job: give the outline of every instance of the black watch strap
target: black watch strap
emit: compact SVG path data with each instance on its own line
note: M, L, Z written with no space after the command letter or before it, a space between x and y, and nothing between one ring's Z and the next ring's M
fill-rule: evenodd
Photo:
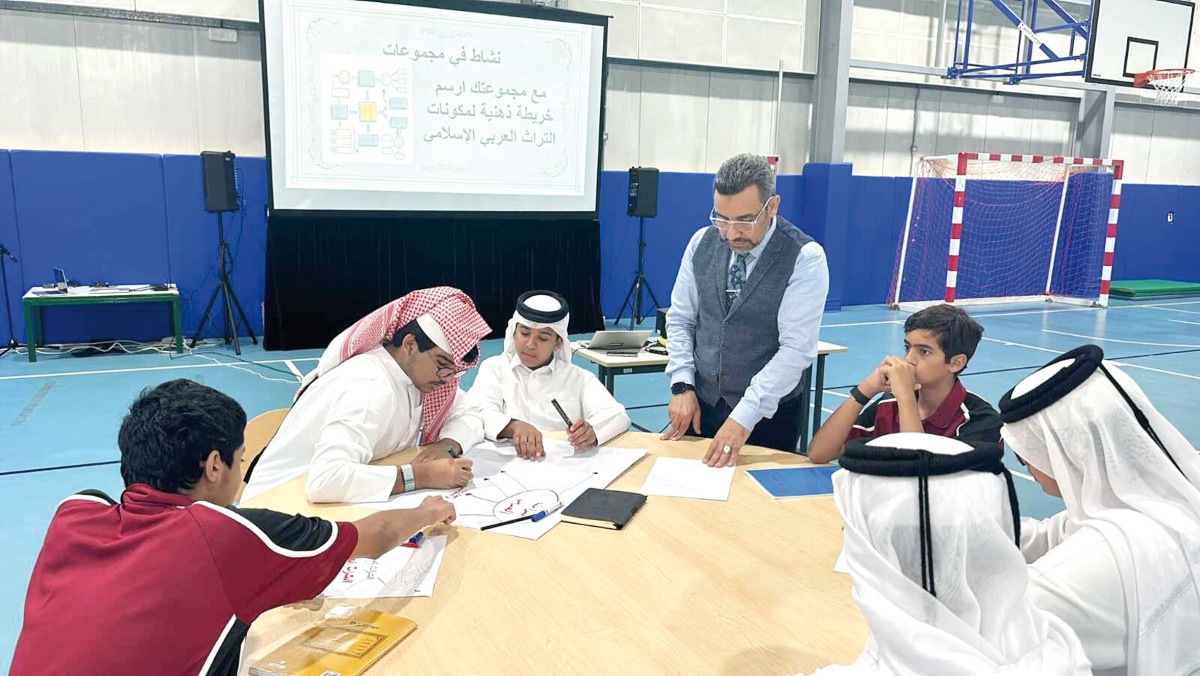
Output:
M867 406L871 399L865 395L857 386L853 386L850 391L850 395L862 406Z
M694 385L682 382L672 384L671 389L672 395L682 394L689 391L694 391Z

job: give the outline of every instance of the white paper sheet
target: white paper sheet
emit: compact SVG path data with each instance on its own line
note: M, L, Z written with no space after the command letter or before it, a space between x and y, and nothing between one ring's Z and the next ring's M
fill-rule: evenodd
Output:
M653 495L727 501L734 474L735 467L708 468L701 460L676 458L657 458L640 491L646 495Z
M545 459L534 461L520 459L510 443L484 442L467 451L463 456L473 461L474 479L466 487L455 490L426 490L396 495L386 502L364 503L364 507L380 510L413 508L429 495L441 495L454 504L457 512L456 526L476 528L538 512L557 501L565 507L589 487L605 488L645 454L646 450L600 447L578 453L565 441L544 438ZM561 521L560 510L538 522L526 521L489 530L489 532L537 540Z
M426 538L419 548L397 547L377 559L360 558L348 561L338 575L323 592L323 597L332 598L367 599L394 597L428 597L432 594L447 542L447 535L439 535Z

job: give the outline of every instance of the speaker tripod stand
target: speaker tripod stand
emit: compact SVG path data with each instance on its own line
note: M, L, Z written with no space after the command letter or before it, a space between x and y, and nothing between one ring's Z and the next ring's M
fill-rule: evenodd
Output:
M218 282L202 316L191 343L192 349L196 346L207 324L212 308L219 295L222 297L223 335L225 344L233 343L235 354L241 355L238 328L233 310L235 307L243 325L253 344L257 345L257 340L244 311L234 292L227 267L228 251L224 235L223 212L217 212L218 234Z
M2 348L0 348L0 357L18 348L19 344L16 340L13 324L5 264L6 257L17 263L17 260L3 244L0 244L0 275L3 279L3 289L5 310L7 321L8 332L10 337L8 343ZM33 349L37 349L35 345Z
M661 307L644 273L644 252L646 247L645 236L645 217L639 217L639 238L638 263L632 284L616 316L618 324L627 304L630 306L631 314L629 327L632 331L636 323L640 324L644 319L642 300L642 289L649 293L655 312Z

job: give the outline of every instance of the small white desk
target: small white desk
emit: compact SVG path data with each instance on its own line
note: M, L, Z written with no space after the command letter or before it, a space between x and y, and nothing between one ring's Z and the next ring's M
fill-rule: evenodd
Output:
M587 349L577 342L572 342L571 347L575 354L595 364L600 378L610 393L614 392L616 375L622 375L664 372L669 357L641 350L636 356L611 355L605 352ZM811 398L813 405L811 429L806 415L802 417L799 452L806 453L810 434L814 434L821 427L825 368L825 360L828 355L847 352L848 347L819 340L814 384L812 368L806 369L801 379L802 391L802 411Z

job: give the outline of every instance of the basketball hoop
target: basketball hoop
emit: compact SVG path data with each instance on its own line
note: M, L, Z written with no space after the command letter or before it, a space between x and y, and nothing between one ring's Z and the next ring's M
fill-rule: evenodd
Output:
M1188 68L1180 68L1176 69L1166 69L1152 70L1137 74L1134 79L1134 87L1144 88L1148 85L1153 86L1156 91L1156 102L1165 105L1177 105L1187 79L1196 71Z

